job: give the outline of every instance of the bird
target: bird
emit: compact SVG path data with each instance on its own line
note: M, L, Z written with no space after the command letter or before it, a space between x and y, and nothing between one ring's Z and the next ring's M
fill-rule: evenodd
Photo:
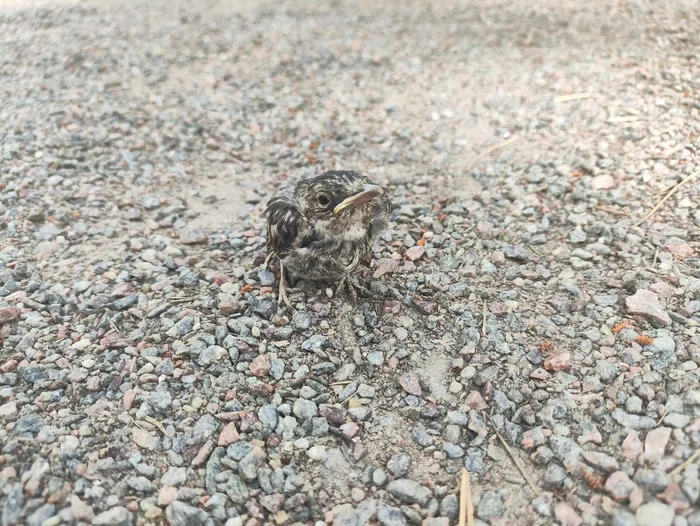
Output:
M275 256L279 263L278 309L284 305L294 310L287 296L288 283L298 279L337 284L336 292L340 291L347 279L357 268L371 250L381 231L386 227L393 210L391 199L382 187L373 183L364 175L354 171L325 171L318 176L301 180L295 184L280 190L267 202L263 215L267 220L267 253L265 267ZM354 288L348 287L353 304L355 300Z

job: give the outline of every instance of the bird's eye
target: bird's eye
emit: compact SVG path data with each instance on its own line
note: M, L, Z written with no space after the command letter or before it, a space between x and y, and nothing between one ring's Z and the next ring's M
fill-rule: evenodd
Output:
M320 206L325 207L329 205L330 204L330 200L328 196L324 194L320 194L317 199Z

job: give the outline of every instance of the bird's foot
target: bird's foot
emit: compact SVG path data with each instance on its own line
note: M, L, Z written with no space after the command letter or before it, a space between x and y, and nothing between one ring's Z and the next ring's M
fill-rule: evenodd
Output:
M294 289L288 289L283 285L283 281L280 281L280 285L278 289L277 314L279 315L284 311L284 306L288 307L293 312L294 308L288 297L288 292L294 292Z
M357 306L358 300L358 296L354 286L350 279L345 279L344 283L347 293L348 299L350 303L353 308Z
M357 282L355 278L351 277L346 277L341 280L337 286L334 295L339 295L344 288L351 306L356 307L358 302L358 291L364 294L369 292Z
M269 255L268 253L262 265L263 270L264 269L268 269L271 260L274 255L274 251L270 251Z
M277 312L278 316L284 310L283 305L285 305L292 311L294 310L293 306L290 301L287 294L289 292L294 292L296 289L288 289L288 287L281 262L280 263L280 277L278 291Z

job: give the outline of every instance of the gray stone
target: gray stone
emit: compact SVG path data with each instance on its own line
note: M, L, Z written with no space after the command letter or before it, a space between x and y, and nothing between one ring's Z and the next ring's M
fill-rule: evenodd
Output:
M367 354L367 359L369 363L375 366L381 366L384 362L384 353L380 351L373 351Z
M468 448L466 452L464 463L465 468L471 473L474 473L482 476L485 472L484 452L480 449L476 448Z
M124 506L116 506L96 516L92 521L92 526L129 526L131 522L131 514Z
M377 512L377 519L382 526L405 526L407 523L404 515L400 509L382 503L378 505Z
M343 510L336 515L333 520L333 525L348 526L359 526L357 513L352 508L348 508Z
M126 479L126 484L132 489L136 491L143 492L154 492L157 488L150 480L143 476L139 476L137 477L130 477Z
M506 258L521 262L525 262L529 260L530 256L529 252L521 246L517 245L515 246L506 246L502 247L502 251Z
M310 352L314 352L322 350L326 345L327 341L327 337L322 335L313 335L302 343L301 348L303 351Z
M234 504L241 505L247 501L249 497L249 490L247 485L242 481L240 477L232 473L228 478L224 491Z
M56 505L51 503L46 503L40 507L28 516L26 522L26 526L41 526L46 521L52 517L56 515Z
M569 242L576 244L581 244L586 242L587 236L584 230L580 226L576 226L569 234Z
M309 313L305 311L295 311L292 317L292 322L294 326L297 330L302 331L307 330L311 325L311 317Z
M674 353L676 349L676 345L675 341L669 334L663 335L653 339L652 345L647 346L645 350L652 352L655 354L670 354Z
M372 476L372 481L375 486L382 487L387 481L387 476L385 471L381 468L378 468L373 471Z
M398 478L402 478L407 476L409 472L411 464L411 458L408 454L404 453L397 453L392 456L389 460L387 464L387 468L391 474Z
M161 478L161 483L166 485L175 486L179 486L187 481L187 469L184 467L173 467L171 466L165 474Z
M293 411L295 416L304 420L312 418L318 414L318 408L315 402L299 398L295 401L293 407Z
M459 411L451 411L447 413L446 419L448 423L460 426L466 426L468 423L468 417L467 413Z
M30 413L18 419L15 424L15 432L21 435L27 433L34 435L38 434L45 425L44 419L39 414Z
M457 496L453 494L448 494L450 495L445 496L441 502L440 501L439 512L440 516L446 517L450 519L456 519L458 515L459 509L459 502Z
M258 272L258 278L262 286L272 286L275 282L275 278L274 274L270 271L266 269L263 269Z
M625 409L628 413L635 414L640 414L643 409L643 403L642 399L636 396L630 396L625 402Z
M627 510L617 508L613 511L612 524L611 526L637 526L637 522L635 516Z
M595 451L586 451L581 454L588 464L605 472L610 473L617 471L619 468L619 464L616 459L604 453Z
M157 390L146 394L144 396L145 401L154 409L159 412L166 413L170 412L172 404L172 397L169 391L165 390Z
M232 459L236 461L240 461L254 449L253 445L243 441L240 441L233 444L229 445L226 451L227 456Z
M549 486L557 486L561 484L567 477L567 473L565 469L561 466L555 463L552 463L547 466L544 477L545 483Z
M534 510L540 515L547 517L551 517L552 513L552 501L551 494L542 494L532 500L532 505Z
M664 490L670 484L670 479L667 473L661 470L639 468L634 474L633 481L645 490L654 494Z
M415 427L412 432L412 437L415 442L419 445L423 447L429 446L433 441L424 428L420 427Z
M247 481L252 481L256 479L258 471L262 461L260 457L257 455L255 450L253 450L240 460L238 468L239 474L241 478Z
M551 435L549 442L549 446L557 459L561 461L565 467L570 468L576 467L581 453L581 447L573 440L569 438L556 435Z
M432 496L432 495L429 489L409 479L402 478L391 481L387 486L387 491L396 499L405 504L417 504L424 506Z
M18 521L22 512L24 504L24 493L22 484L16 482L6 497L3 505L2 518L2 526L6 526L15 525Z
M645 416L631 415L619 408L618 408L613 411L612 416L615 421L623 427L635 430L645 430L652 429L656 426L656 422L653 418Z
M505 511L505 507L500 494L494 491L486 491L482 496L477 509L476 515L481 519L487 521L494 517L502 515Z
M368 524L375 515L377 511L377 501L370 498L366 498L357 504L355 511L357 515L359 524L363 525Z
M442 448L449 458L453 459L462 458L464 455L464 450L459 446L453 443L448 442L444 442Z
M166 517L171 526L200 526L206 522L209 517L208 513L203 510L178 501L173 501L166 509Z
M278 415L276 406L273 404L269 404L261 407L258 411L258 418L261 423L267 428L273 431L277 428L278 422Z
M218 420L213 415L209 414L204 414L197 422L194 427L193 434L197 437L210 437L216 432L220 425Z
M635 515L637 522L637 526L672 526L675 516L675 512L673 508L658 501L654 501L641 505L636 511Z

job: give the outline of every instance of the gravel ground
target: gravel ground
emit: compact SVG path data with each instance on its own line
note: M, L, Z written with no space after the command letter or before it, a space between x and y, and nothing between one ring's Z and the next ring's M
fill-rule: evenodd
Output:
M32 3L0 0L0 494L2 525L215 525L362 524L443 526L456 523L458 479L463 466L470 470L478 524L699 526L699 458L678 469L700 446L700 179L682 186L650 220L638 223L668 189L700 168L700 22L695 1L483 2L331 2L105 1ZM314 287L291 295L296 311L276 316L275 276L256 267L264 257L264 220L259 216L266 199L282 184L334 168L362 170L392 192L396 213L359 278L371 293L354 308ZM511 137L519 138L470 166L473 156Z

